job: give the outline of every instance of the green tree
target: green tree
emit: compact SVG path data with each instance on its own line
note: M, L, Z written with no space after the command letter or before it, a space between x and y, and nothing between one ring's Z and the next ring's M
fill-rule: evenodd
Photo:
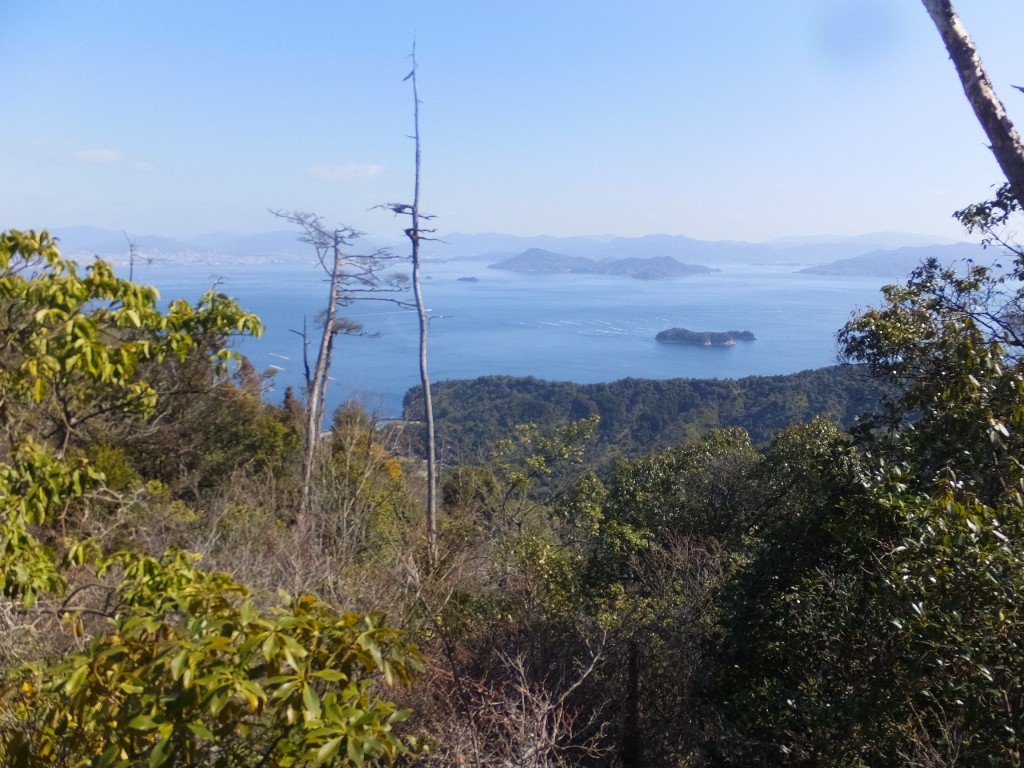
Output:
M578 546L584 552L583 604L606 634L605 651L609 662L595 677L586 695L603 702L611 717L609 736L624 766L685 764L695 755L701 741L700 707L696 698L699 680L705 674L707 641L715 630L716 605L732 564L737 543L744 537L759 498L757 482L760 458L743 429L712 430L704 438L629 461L620 461L599 487L585 479L563 510L577 527Z
M0 383L5 405L0 425L8 449L29 433L48 443L59 456L65 454L84 425L111 412L151 413L157 402L158 390L139 373L144 366L173 356L183 360L199 339L242 333L260 334L260 321L222 293L208 291L194 307L181 300L172 301L166 312L159 311L157 290L117 278L109 264L97 259L81 276L78 265L63 258L48 233L14 232L0 234L0 336L3 341ZM236 356L221 346L210 353L221 367Z
M1020 542L1024 409L1020 325L1022 260L1016 248L1011 270L967 264L958 271L925 262L903 285L886 287L884 304L852 320L839 334L846 358L888 388L880 411L864 419L851 446L841 437L790 429L780 434L765 456L763 488L775 509L723 603L723 632L711 688L720 730L709 752L722 765L1018 765L1022 732L1020 618L1023 554ZM995 240L1017 204L1002 190L994 201L965 209L957 215Z
M57 569L61 556L81 561L83 548L73 542L74 517L87 491L103 480L81 450L83 431L92 423L117 412L145 415L156 409L160 392L140 374L146 366L171 358L184 359L199 338L261 331L259 320L222 294L210 291L194 307L183 301L172 301L166 313L157 309L157 290L116 278L110 265L97 259L81 276L77 265L63 258L48 233L10 231L0 235L0 337L3 341L0 370L0 439L7 456L0 469L4 517L0 561L4 593L31 603L40 590L51 590L64 582ZM65 537L59 552L33 534L31 530L57 528ZM214 366L225 366L235 355L221 347L211 352Z
M715 765L857 765L858 754L878 756L874 744L860 731L869 716L888 725L885 708L864 707L876 675L888 686L895 682L884 672L888 638L884 602L872 585L871 567L875 544L889 517L873 511L865 499L863 458L836 427L823 420L782 430L765 453L757 476L758 493L742 545L732 551L738 562L720 596L717 635L709 653L710 670L702 695L712 704L711 715L705 722L711 736L703 747Z
M33 664L8 677L0 691L0 760L11 766L161 766L357 765L392 761L415 745L395 734L394 726L409 715L373 695L374 678L406 684L419 665L417 652L375 614L339 613L314 597L282 597L268 608L226 574L200 572L186 553L170 553L160 560L121 553L103 565L121 570L120 582L108 600L117 606L82 651L73 652L56 664ZM81 630L81 618L68 607L72 622Z
M916 756L930 753L979 765L1019 765L1024 727L1020 683L1024 660L1019 641L1024 628L1018 611L1024 586L1024 551L1021 547L1024 432L1024 339L1020 332L1024 254L1000 233L1021 206L1004 186L994 200L968 207L956 215L970 229L981 229L989 243L1009 247L1003 254L1014 261L1011 270L970 265L961 275L926 264L903 287L889 289L887 305L852 322L842 333L849 355L895 385L885 429L868 436L866 444L890 468L878 474L878 505L891 515L896 528L877 553L879 583L891 598L891 624L897 629L904 716L902 750Z
M1018 357L1024 349L1024 340L1017 335L1023 297L1017 286L1021 266L1008 274L983 265L968 265L962 274L929 260L913 273L905 285L884 287L885 304L854 319L838 335L846 357L889 385L889 395L883 400L884 410L865 422L865 437L892 462L909 465L915 478L928 486L950 471L984 500L992 501L1016 486L1021 478L1020 435L1010 427L1018 418L1022 378Z
M418 667L417 652L376 614L344 613L313 597L257 596L226 574L199 571L192 555L172 551L158 559L130 550L107 555L94 542L81 541L76 520L94 501L89 494L107 481L100 467L115 469L105 491L136 482L116 448L96 441L87 431L116 415L150 416L161 406L161 366L172 359L182 363L198 346L215 369L236 357L224 347L208 346L233 334L259 332L259 321L221 293L208 292L195 307L175 300L164 313L157 309L157 291L117 278L109 265L97 259L82 276L46 233L10 232L0 235L0 333L4 340L0 370L0 426L6 455L0 465L0 572L4 596L27 610L41 596L65 601L35 618L41 622L54 613L64 621L71 646L54 656L0 670L0 760L9 765L123 766L150 765L358 765L391 761L416 746L393 732L407 714L375 696L374 685L406 682Z

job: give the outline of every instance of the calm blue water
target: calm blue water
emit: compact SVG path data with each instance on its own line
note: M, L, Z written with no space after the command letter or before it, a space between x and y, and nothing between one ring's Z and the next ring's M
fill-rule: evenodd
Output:
M522 275L493 270L478 262L427 264L422 292L433 314L428 344L431 381L503 374L590 383L633 377L644 378L707 377L725 378L790 373L835 363L837 352L834 335L854 310L879 303L882 278L838 278L799 274L794 267L727 267L716 273L652 281L592 275ZM313 330L315 316L323 307L327 288L313 265L208 266L153 264L136 271L136 279L158 286L164 299L198 297L218 275L224 291L262 317L267 329L262 339L245 341L239 348L260 370L281 367L268 384L267 400L278 401L288 383L301 390L302 375L300 331L305 314ZM361 302L348 307L346 315L362 323L376 338L340 337L336 343L328 412L349 397L386 417L400 415L402 395L419 381L416 319L414 312L383 302ZM699 330L752 330L758 340L728 348L659 344L654 334L671 326ZM460 277L478 277L478 282L459 281Z

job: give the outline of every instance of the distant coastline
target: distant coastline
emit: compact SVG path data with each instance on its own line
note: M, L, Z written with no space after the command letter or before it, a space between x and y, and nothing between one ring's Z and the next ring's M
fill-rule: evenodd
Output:
M425 261L435 264L447 261L484 261L493 264L530 254L517 265L503 264L501 268L524 272L623 274L639 277L670 277L680 273L679 268L708 272L727 265L790 266L795 268L825 265L830 274L903 276L925 258L937 258L943 262L970 256L981 262L981 247L931 236L889 232L877 232L854 237L831 235L783 238L767 242L747 242L731 240L701 240L679 235L652 234L636 237L619 237L611 235L558 237L543 235L529 237L496 233L470 234L450 232L425 244ZM276 230L259 233L210 232L190 238L128 231L127 236L137 247L136 264L147 262L219 266L293 263L298 269L316 261L309 245L300 241L297 230ZM60 238L61 252L86 264L96 255L119 264L129 262L128 240L124 231L90 226L54 227L50 233ZM383 247L401 255L408 242L396 232L360 239L358 250L367 254ZM834 262L863 256L869 257L855 265Z

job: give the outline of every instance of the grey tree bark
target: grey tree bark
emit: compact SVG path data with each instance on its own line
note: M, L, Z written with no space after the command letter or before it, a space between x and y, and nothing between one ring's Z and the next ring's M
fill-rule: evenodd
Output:
M314 244L329 278L329 291L322 332L315 365L310 375L308 360L304 359L306 374L306 421L299 508L297 520L301 526L306 523L310 514L314 471L318 445L321 437L328 379L335 336L337 332L338 308L341 297L342 264L343 260L342 245L346 242L340 230L330 232L309 230L310 222L305 223L308 238L312 239L315 234L319 240Z
M421 242L435 230L422 228L421 221L432 218L420 211L421 143L419 120L419 105L415 45L411 57L413 70L403 79L411 80L414 100L414 131L412 136L415 145L414 190L412 204L402 203L390 203L380 206L390 210L397 215L409 215L411 224L404 231L411 243L411 258L414 301L419 323L419 357L420 377L424 400L424 414L427 470L426 530L428 563L430 571L436 566L439 559L437 537L437 496L439 471L436 450L436 441L431 389L427 363L428 312L424 305L421 288L421 261L420 250Z
M420 274L421 267L420 246L422 236L420 202L421 150L419 119L419 105L415 49L412 56L413 67L410 75L414 99L414 124L415 160L413 201L410 212L411 226L405 231L411 243L412 280L419 325L419 361L421 382L424 398L424 417L426 432L427 478L426 530L429 568L433 569L438 563L437 522L437 500L438 474L435 431L431 389L427 363L427 347L428 319L422 296Z
M983 67L976 48L949 0L921 0L932 19L955 66L968 100L991 144L991 149L1017 200L1024 206L1024 144L997 95Z
M324 225L317 215L306 213L286 213L272 211L276 215L300 227L303 232L302 241L312 245L329 282L328 302L323 315L322 331L315 364L311 369L305 351L309 344L305 324L303 330L304 361L306 385L306 423L301 484L297 520L300 525L304 524L311 512L313 478L322 431L326 402L326 393L331 367L335 337L341 334L359 334L363 327L339 315L339 308L358 297L365 299L374 297L359 295L398 289L392 278L382 280L378 274L385 262L393 258L389 253L380 251L366 255L347 255L346 250L361 233L347 227L331 229Z

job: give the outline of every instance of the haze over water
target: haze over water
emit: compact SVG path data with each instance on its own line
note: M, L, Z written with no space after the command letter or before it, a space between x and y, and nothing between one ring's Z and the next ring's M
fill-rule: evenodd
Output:
M590 275L524 275L492 269L477 261L426 263L423 295L432 312L428 357L432 382L495 375L534 376L542 379L592 383L628 378L724 378L784 374L836 363L835 333L856 309L879 303L879 287L889 281L878 277L827 277L797 273L794 266L727 266L715 273L657 280ZM266 329L262 339L244 341L239 348L261 370L280 367L269 383L266 400L277 403L288 384L302 390L301 340L297 333L306 315L311 330L326 298L326 285L312 268L273 265L219 266L152 264L136 272L139 279L158 286L164 299L179 297L194 299L219 276L222 290L262 317ZM377 337L339 337L336 344L327 412L351 397L383 417L399 417L404 393L419 382L415 312L388 303L373 301L353 303L345 312ZM672 326L701 331L751 330L758 340L729 347L695 347L655 342L656 333Z

